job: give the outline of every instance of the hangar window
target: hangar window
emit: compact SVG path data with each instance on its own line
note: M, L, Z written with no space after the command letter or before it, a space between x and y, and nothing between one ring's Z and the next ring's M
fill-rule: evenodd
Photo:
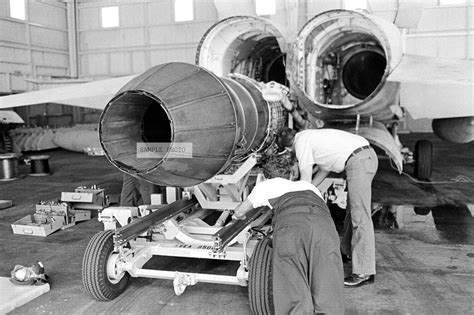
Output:
M191 21L194 19L194 15L193 0L175 0L174 6L175 20L177 22Z
M102 27L106 28L111 27L118 27L119 25L119 9L116 5L112 7L103 7L101 11Z
M17 19L24 20L26 19L26 13L25 0L11 0L9 1L10 7L10 17Z
M441 5L450 5L461 4L465 4L466 2L466 0L440 0L439 3Z
M256 0L255 3L256 14L260 16L263 15L275 15L276 13L276 1L274 0Z
M366 10L367 8L367 0L345 0L344 3L344 8L347 10L352 10L361 9Z

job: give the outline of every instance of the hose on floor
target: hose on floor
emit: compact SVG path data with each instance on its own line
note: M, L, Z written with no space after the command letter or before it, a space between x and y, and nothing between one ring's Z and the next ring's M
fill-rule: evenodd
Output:
M473 179L472 181L468 176L462 175L457 175L457 176L446 181L425 181L419 180L413 177L407 173L406 172L402 172L402 176L403 175L407 176L410 180L416 183L423 184L433 185L440 184L462 183L473 183ZM391 168L398 172L398 170L393 164L393 163L391 159L389 159Z

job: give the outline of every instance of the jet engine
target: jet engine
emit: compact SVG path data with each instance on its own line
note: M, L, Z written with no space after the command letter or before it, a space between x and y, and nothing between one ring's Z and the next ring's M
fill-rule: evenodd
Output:
M110 162L121 170L134 176L160 185L186 187L196 185L222 172L232 163L242 161L252 152L261 152L271 145L274 135L286 122L286 115L279 103L267 102L263 99L258 83L250 78L236 75L226 78L220 78L208 70L191 64L174 62L155 66L126 84L112 99L105 108L100 118L99 133L101 144ZM155 143L168 145L164 153L157 157L144 157L137 154L140 142L146 145ZM179 144L191 146L190 155L171 155Z

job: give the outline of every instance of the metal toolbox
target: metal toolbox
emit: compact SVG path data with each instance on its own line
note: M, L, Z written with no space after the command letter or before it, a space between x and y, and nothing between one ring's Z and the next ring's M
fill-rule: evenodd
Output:
M12 229L14 234L18 234L40 236L44 237L51 234L56 231L61 229L65 224L65 216L60 216L52 215L50 216L46 215L40 218L32 214L24 217L18 220L11 224Z
M71 210L101 210L108 205L107 199L105 193L105 189L98 188L94 185L91 187L85 187L81 186L76 188L74 192L61 192L61 201L69 203Z

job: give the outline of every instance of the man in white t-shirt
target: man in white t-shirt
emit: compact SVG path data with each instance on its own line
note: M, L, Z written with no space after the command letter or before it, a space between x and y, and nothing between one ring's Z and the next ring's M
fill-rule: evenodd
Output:
M254 208L266 206L274 211L273 224L273 295L275 314L312 314L316 313L339 314L344 314L343 271L340 250L339 237L327 206L323 200L319 191L316 187L305 181L291 181L291 166L294 162L294 155L290 156L274 156L264 164L264 174L266 178L271 178L256 185L248 197L234 212L234 219L245 219L245 213Z
M351 133L335 129L309 129L296 133L293 129L285 128L278 133L277 144L281 147L286 147L295 152L297 157L301 180L309 182L318 187L330 172L340 173L345 171L347 179L348 203L341 246L342 254L352 259L352 274L343 280L346 287L355 287L374 282L375 268L375 245L374 230L371 215L371 185L378 167L378 160L376 154L365 138Z

